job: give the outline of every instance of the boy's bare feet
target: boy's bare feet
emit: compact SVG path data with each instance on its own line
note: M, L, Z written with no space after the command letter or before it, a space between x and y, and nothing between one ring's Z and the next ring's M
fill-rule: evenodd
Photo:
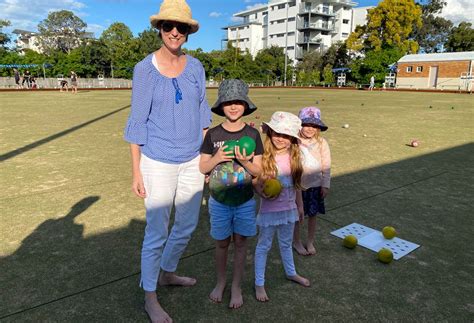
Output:
M265 302L269 301L269 298L266 293L264 286L255 286L256 295L256 299L261 302Z
M310 285L310 281L307 279L299 275L296 275L292 276L287 276L288 279L297 283L305 287L309 287Z
M241 291L242 290L238 287L232 287L231 294L231 299L229 304L229 308L234 309L240 308L243 304L243 299Z
M301 241L297 242L294 242L293 245L293 249L300 255L301 255L305 256L309 254L307 250L305 248L301 242Z
M178 276L174 273L166 272L160 275L159 280L159 285L164 286L182 286L186 287L193 286L197 283L196 279L189 277L182 276Z
M313 244L314 243L308 242L306 245L306 250L307 248L308 255L314 255L316 254L316 250Z
M160 305L156 298L156 294L154 297L145 297L145 304L144 308L149 317L151 322L154 323L172 323L173 321L170 316L166 313Z
M216 303L220 303L222 302L223 294L225 287L225 282L224 284L220 284L218 283L209 295L209 299L213 302Z

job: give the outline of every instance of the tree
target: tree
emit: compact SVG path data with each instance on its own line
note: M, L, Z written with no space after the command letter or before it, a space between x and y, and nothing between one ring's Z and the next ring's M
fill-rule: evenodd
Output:
M359 27L351 34L347 41L347 47L352 50L368 50L372 49L379 51L386 47L397 47L406 52L416 53L418 49L418 43L410 38L415 26L421 27L422 22L421 17L422 11L420 6L416 5L413 0L382 0L377 7L368 10L367 18L368 22L365 26Z
M8 34L3 32L3 28L11 25L10 21L0 19L0 47L3 48L4 48L6 44L10 41L10 38Z
M258 62L257 70L260 71L256 76L259 75L266 74L269 79L277 79L281 81L285 80L284 79L285 67L285 53L283 48L275 46L271 46L271 47L260 50L255 57L255 61ZM292 71L291 73L289 68L292 64L292 60L287 60L287 79L291 79Z
M446 4L446 2L442 0L428 0L426 4L420 4L422 9L422 26L415 26L413 33L413 38L419 45L422 50L427 53L439 52L445 43L452 27L452 22L440 16L443 8Z
M138 38L136 39L138 46L139 56L142 58L146 57L149 54L157 50L162 45L162 41L158 35L155 29L151 28L151 27L138 34Z
M323 66L329 64L335 67L346 67L350 61L350 58L347 51L347 45L343 42L339 41L339 42L334 43L324 52L323 57Z
M111 74L115 77L129 77L132 75L133 67L142 57L138 54L138 42L134 41L133 35L128 26L120 22L114 22L101 34L100 39L108 49L108 54L111 65Z
M333 66L332 66L329 64L328 64L324 67L323 72L323 78L325 83L328 84L333 84L335 80L334 75L332 71Z
M449 51L457 52L464 51L474 51L474 29L470 27L473 25L467 22L461 22L458 26L453 28L449 36L446 46Z
M393 47L388 47L378 51L374 51L374 50L367 52L364 58L357 59L350 64L351 71L350 76L351 79L358 83L364 84L368 84L371 76L374 75L377 83L381 83L383 82L388 71L388 67L399 60L404 54L399 48Z
M87 24L70 11L64 10L49 13L48 17L38 24L39 35L38 40L40 46L44 51L45 53L50 54L54 51L57 50L68 53L74 48L78 47L81 43L84 37Z

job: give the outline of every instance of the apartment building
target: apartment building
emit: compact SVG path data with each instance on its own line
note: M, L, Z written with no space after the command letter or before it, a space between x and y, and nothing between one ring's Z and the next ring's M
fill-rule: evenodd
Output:
M349 0L314 0L310 1L294 0L271 0L266 4L236 13L232 16L242 18L242 22L222 28L227 32L222 42L225 47L229 43L243 51L247 50L254 56L262 49L274 46L286 48L288 57L295 62L302 59L304 54L310 51L327 49L332 43L345 40L358 24L365 25L367 9L372 7L353 8L358 4Z

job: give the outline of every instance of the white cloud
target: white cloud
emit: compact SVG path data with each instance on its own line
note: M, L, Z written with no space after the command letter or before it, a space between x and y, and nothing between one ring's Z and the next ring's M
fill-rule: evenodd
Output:
M209 18L210 17L216 18L221 16L223 14L219 12L212 12L209 14Z
M452 21L456 25L463 21L466 21L474 24L474 7L472 4L472 0L446 0L447 4L442 11L441 16Z
M79 16L83 16L86 14L81 10L87 7L85 4L79 1L71 0L27 0L29 1L21 0L0 0L0 6L1 18L6 19L11 21L11 29L25 29L31 31L37 31L37 26L39 22L47 18L49 11L68 10Z

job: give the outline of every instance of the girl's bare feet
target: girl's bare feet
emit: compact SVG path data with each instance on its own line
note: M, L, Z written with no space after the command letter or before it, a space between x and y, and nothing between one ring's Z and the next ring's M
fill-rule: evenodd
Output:
M241 291L242 290L238 287L232 287L231 294L231 299L229 304L229 308L234 309L240 308L243 304L243 299Z
M177 276L175 273L165 272L160 275L159 280L159 285L162 286L182 286L186 287L193 286L197 283L196 279L189 277L181 276Z
M155 295L147 295L146 293L145 298L145 304L144 308L149 317L151 322L154 323L172 323L173 321L170 316L166 313L160 305L156 297L156 293Z
M222 302L223 294L225 288L225 284L226 283L222 284L217 283L215 287L209 295L209 298L212 302L216 303L220 303Z
M255 286L256 295L256 299L261 302L265 302L269 301L269 298L266 293L264 286Z
M307 279L299 275L296 275L292 276L287 276L288 279L297 283L305 287L309 287L310 285L310 281Z
M301 255L305 256L309 254L307 250L305 248L301 242L301 241L297 242L294 242L293 245L293 249L300 255Z
M306 250L307 248L308 255L314 255L316 254L316 250L313 244L314 243L308 242L306 245Z

